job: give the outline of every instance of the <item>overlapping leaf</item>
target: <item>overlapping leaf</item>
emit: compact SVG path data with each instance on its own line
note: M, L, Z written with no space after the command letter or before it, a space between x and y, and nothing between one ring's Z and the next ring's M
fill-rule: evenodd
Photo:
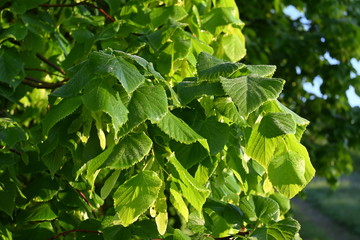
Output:
M272 221L277 221L280 215L280 211L279 206L276 201L272 200L273 199L253 195L249 197L244 197L241 199L240 208L250 221L256 221L260 220L266 222L266 223Z
M127 121L128 117L127 118L128 111L122 102L118 93L118 92L114 91L110 86L104 84L100 84L93 88L82 96L82 100L85 106L91 110L95 112L102 111L106 113L111 117L112 121L112 125L116 133L117 133L122 125Z
M177 183L180 187L183 197L199 212L201 212L202 207L210 193L210 191L204 187L199 184L177 160L173 154L167 158L174 168L173 175L174 179L173 181Z
M116 213L119 217L119 221L124 227L128 226L138 219L140 215L146 211L155 201L158 196L162 183L162 181L155 172L149 171L142 171L129 179L119 187L113 195L114 199L114 204Z
M269 163L272 158L279 141L279 138L268 138L259 133L259 124L258 124L253 127L251 134L247 144L246 150L246 154L255 160L259 163L260 163L266 170Z
M163 24L170 18L171 18L178 21L184 18L188 15L187 11L181 6L168 6L170 7L165 7L155 8L151 11L150 16L151 23L154 29L155 28L156 28Z
M225 62L205 52L201 52L198 57L198 61L196 66L198 75L199 76L199 80L220 80L220 76L223 77L228 77L235 72L245 66L243 64L237 63Z
M272 77L276 70L276 66L272 65L247 65L246 67L250 72L251 75L254 75L260 77Z
M296 233L298 233L300 229L300 224L295 220L291 218L286 218L278 222L272 224L266 227L260 228L255 231L252 236L257 238L257 239L278 240L291 240L295 238Z
M114 146L110 147L103 152L92 159L87 163L87 176L89 181L93 183L94 179L94 174L97 170L101 168L106 167L114 169L125 169L129 167L142 160L149 152L152 146L152 141L145 133L141 132L142 133L131 134L127 135L122 139Z
M176 87L179 99L183 106L184 105L185 105L192 101L192 100L200 98L202 96L206 95L215 96L219 96L224 95L224 91L222 88L221 84L218 82L205 82L187 81L183 81L176 86Z
M80 106L82 102L80 97L73 97L71 98L67 98L63 99L60 103L51 108L51 109L47 115L46 115L42 121L43 127L43 135L47 135L49 131L55 124L61 120L74 112Z
M272 100L277 98L282 90L285 81L281 79L273 78L264 78L258 77L245 76L233 79L221 78L221 82L223 87L225 91L232 99L238 108L239 111L242 116L246 117L260 106L267 101Z
M258 128L259 133L263 136L267 138L271 138L286 134L295 134L296 130L296 124L292 117L292 115L284 113L270 113L268 114L267 114L262 118Z
M24 64L21 60L21 59L20 55L16 52L12 50L7 50L6 48L2 48L1 50L0 48L0 82L4 83L13 88L15 88L19 85L22 80L24 73Z
M99 51L91 54L89 58L89 66L95 74L108 74L117 78L121 83L125 90L129 93L133 92L137 87L145 81L145 78L134 65L126 61L123 57L119 56L115 56L110 52L103 51Z
M159 121L168 111L168 106L166 92L162 86L144 86L137 89L133 94L132 100L132 104L136 105L139 111L143 112L150 121L155 122Z
M284 195L289 198L293 197L305 187L311 180L314 176L315 170L312 165L307 151L305 147L300 143L298 141L294 135L286 135L286 136L282 145L278 152L271 161L268 167L269 174L269 178L272 183L276 189Z
M164 132L173 139L177 141L182 143L189 144L193 143L197 141L203 145L206 149L210 149L209 148L208 144L204 138L197 133L188 125L181 119L177 117L170 112L167 112L167 113L157 124L162 131Z

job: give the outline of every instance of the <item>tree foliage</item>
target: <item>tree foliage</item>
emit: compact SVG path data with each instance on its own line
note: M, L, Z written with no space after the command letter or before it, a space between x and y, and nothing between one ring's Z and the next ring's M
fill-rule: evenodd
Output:
M359 115L359 107L350 107L346 93L350 86L355 88L356 93L360 96L360 83L358 74L352 62L360 59L359 44L360 39L359 10L359 1L339 1L335 0L305 1L292 0L272 1L256 0L249 4L242 0L237 0L241 18L246 25L243 31L247 39L247 45L248 53L244 61L253 64L274 64L278 66L276 75L287 79L281 100L312 123L304 137L304 144L308 148L318 175L325 176L330 183L335 183L342 174L352 172L351 152L359 150L360 139L358 133L360 128ZM315 83L322 79L320 90L321 95L310 93L304 90L304 83ZM290 6L297 9L303 15L295 16L288 16L283 11Z
M1 153L0 168L0 232L2 239L160 239L225 239L231 237L242 239L298 239L299 223L287 215L290 199L303 189L315 174L306 148L299 142L309 122L290 110L278 100L285 83L282 79L272 77L277 67L270 65L254 65L239 63L246 53L243 26L235 2L231 0L211 1L104 1L83 2L38 0L34 1L14 0L1 3L0 93L2 106L0 128Z

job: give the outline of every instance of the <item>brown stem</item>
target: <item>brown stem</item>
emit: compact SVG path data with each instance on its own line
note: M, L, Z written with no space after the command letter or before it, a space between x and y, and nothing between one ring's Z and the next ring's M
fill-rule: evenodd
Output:
M55 83L50 83L39 80L32 77L26 76L22 82L22 83L35 88L44 89L55 89L63 85L64 83L64 81L59 82ZM66 78L65 80L67 80Z
M38 71L47 73L47 74L56 76L64 78L65 76L54 73L44 69L34 68L25 68L26 71Z
M79 194L90 208L95 219L96 217L97 219L97 216L91 204L87 198L84 194L84 193L79 190L75 188L74 188Z
M41 60L50 66L64 75L66 75L66 72L58 66L47 59L43 56L41 54L37 53L36 56Z
M11 149L10 147L9 151L14 153L18 155L19 156L21 156L21 152L15 149ZM0 149L6 148L4 147L6 146L1 145L0 144Z
M95 230L91 230L77 229L72 229L74 230L69 230L55 235L49 238L48 240L52 240L58 238L62 236L65 236L70 233L75 232L91 233L102 234L101 232Z
M84 1L81 2L69 4L42 4L39 6L47 8L52 7L75 7L73 6L83 5L92 8L98 9L109 21L114 22L115 22L115 19L110 16L105 10L100 7L98 7L88 2Z

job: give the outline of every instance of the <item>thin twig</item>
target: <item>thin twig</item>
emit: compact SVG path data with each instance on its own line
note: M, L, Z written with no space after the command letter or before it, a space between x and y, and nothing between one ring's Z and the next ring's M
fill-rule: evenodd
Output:
M103 8L99 7L96 6L88 2L85 1L76 3L68 4L42 4L39 6L47 8L52 7L72 7L82 5L93 8L98 9L109 21L114 22L115 22L115 19L108 14Z
M21 152L15 149L9 148L9 151L14 153L18 155L19 156L21 156ZM4 149L5 147L6 146L0 145L0 149Z
M59 76L57 77L65 78L65 76L63 75L57 74L44 69L34 68L25 68L26 71L37 71L44 72L50 75Z
M90 208L95 219L96 217L97 219L97 216L91 204L87 198L84 194L84 193L79 190L75 188L74 188L79 194Z
M72 229L74 230L69 230L55 235L49 238L48 240L52 240L58 238L62 236L65 236L70 233L75 232L91 233L102 234L101 232L95 230L91 230L77 229Z
M66 72L58 66L47 59L43 56L41 54L37 53L36 56L41 60L50 66L64 75L66 75Z

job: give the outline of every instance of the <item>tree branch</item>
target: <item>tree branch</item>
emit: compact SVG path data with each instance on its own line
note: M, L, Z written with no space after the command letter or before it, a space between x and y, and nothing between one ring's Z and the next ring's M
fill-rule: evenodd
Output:
M101 232L95 230L91 230L77 229L72 229L74 230L70 230L60 233L49 238L48 240L52 240L58 238L62 236L65 236L70 233L75 232L91 233L102 234Z
M12 152L18 155L19 156L21 156L21 152L15 149L10 148L8 149L11 153ZM6 146L0 145L0 149L4 149L5 147Z
M36 56L41 60L50 66L64 75L66 75L66 72L58 66L47 59L43 56L41 54L37 53Z
M55 89L63 85L66 79L63 81L55 83L50 83L39 80L32 77L26 76L22 82L22 83L35 88L44 89Z
M105 17L107 19L112 22L115 22L115 19L108 14L103 8L99 7L96 6L88 2L84 1L81 2L69 4L41 4L40 6L45 8L54 7L72 7L82 5L92 8L98 9Z

